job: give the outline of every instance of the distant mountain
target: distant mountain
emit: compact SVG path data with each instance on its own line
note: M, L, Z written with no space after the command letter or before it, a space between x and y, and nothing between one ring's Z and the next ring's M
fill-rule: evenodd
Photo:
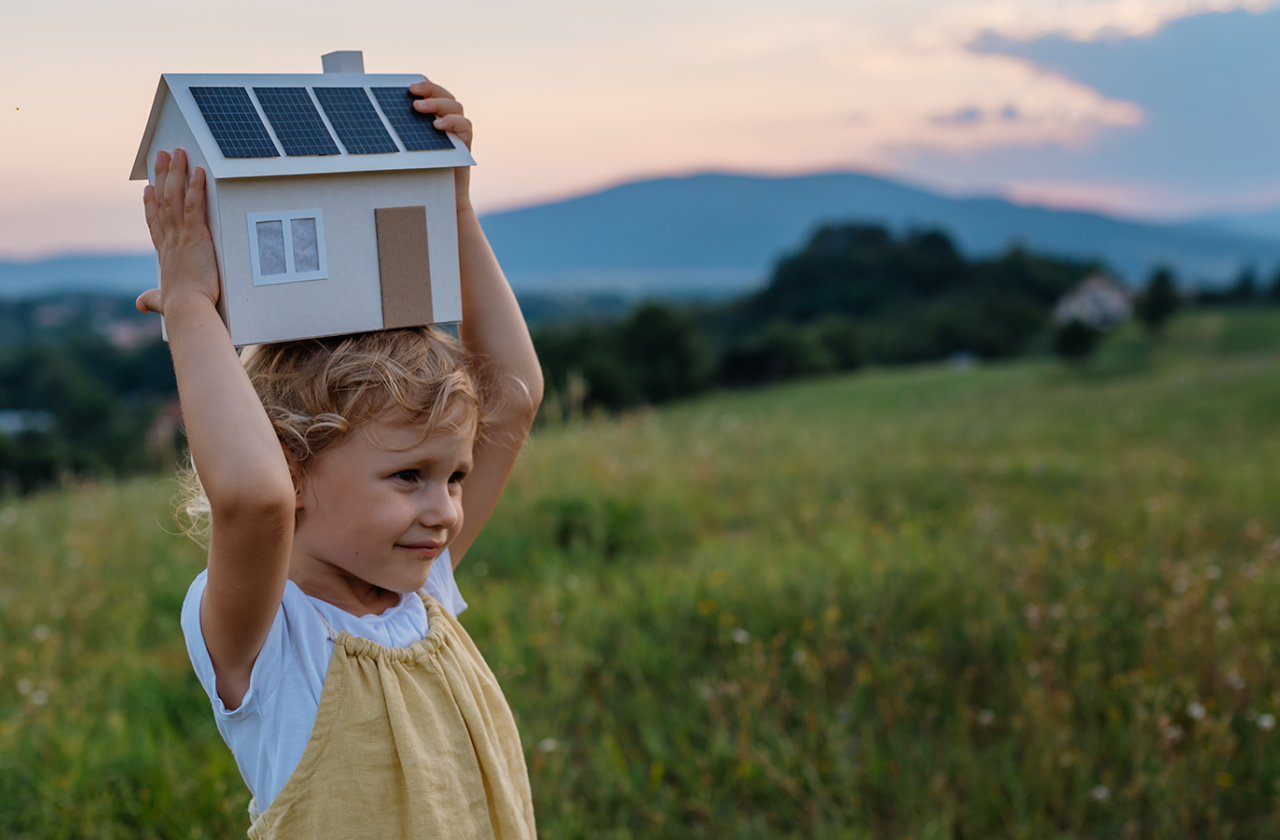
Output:
M1280 238L1280 209L1257 213L1218 216L1202 218L1192 221L1190 226L1213 229L1247 236Z
M84 292L106 294L136 295L156 285L157 265L154 253L137 254L89 255L63 257L27 262L0 262L0 299L32 298L69 292Z
M868 174L840 172L796 177L771 177L716 173L638 181L567 200L487 215L483 224L515 288L524 298L534 294L717 295L738 293L764 282L778 257L801 248L811 232L823 222L879 221L897 232L914 227L941 227L970 258L1002 251L1015 242L1047 254L1100 259L1131 284L1141 282L1156 262L1170 262L1184 282L1208 285L1224 284L1247 262L1268 273L1280 260L1280 215L1270 227L1262 217L1227 217L1180 225L1150 224L1087 213L1020 205L998 198L952 198ZM0 298L18 298L65 291L138 293L155 283L155 262L152 254L68 257L28 263L0 262Z
M1253 236L1196 225L1162 225L1120 220L1099 214L1019 205L999 198L951 198L870 175L854 173L831 173L798 177L769 177L713 173L635 182L572 199L487 216L483 223L515 287L669 287L750 284L764 280L779 255L799 249L810 232L822 222L859 220L881 222L899 232L910 227L937 227L946 231L969 257L1001 251L1017 241L1046 254L1100 259L1130 283L1143 281L1154 263L1170 262L1185 281L1215 285L1226 281L1245 261L1268 267L1280 261L1280 237Z

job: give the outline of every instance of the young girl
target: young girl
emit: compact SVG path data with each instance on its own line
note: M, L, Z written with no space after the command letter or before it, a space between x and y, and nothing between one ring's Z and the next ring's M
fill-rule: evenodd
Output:
M454 615L466 608L452 575L494 508L541 400L541 372L520 311L470 205L467 168L455 170L464 320L459 343L432 329L414 329L265 345L239 358L216 311L219 287L212 242L204 217L205 172L190 172L183 150L157 154L155 185L143 191L147 222L161 262L161 288L142 294L138 307L165 316L190 447L211 515L208 567L191 585L181 619L193 665L211 700L218 725L252 793L250 838L534 838L535 830L524 755L511 713L494 677ZM451 94L426 80L411 87L419 111L436 114L435 125L471 144L473 127Z

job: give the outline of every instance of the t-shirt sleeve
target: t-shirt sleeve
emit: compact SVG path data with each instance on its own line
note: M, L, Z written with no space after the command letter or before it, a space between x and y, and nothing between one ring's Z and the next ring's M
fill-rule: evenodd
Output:
M466 610L468 605L461 595L456 582L451 558L447 549L433 562L430 570L426 588L441 606L448 610L456 617Z
M217 693L216 676L203 635L200 618L200 605L207 583L207 570L200 573L190 586L182 607L181 624L189 656L198 679L209 697L216 717L226 719L239 718L255 713L260 697L272 694L275 686L266 684L278 679L283 645L283 632L282 609L278 612L252 670L249 688L237 709L228 710Z

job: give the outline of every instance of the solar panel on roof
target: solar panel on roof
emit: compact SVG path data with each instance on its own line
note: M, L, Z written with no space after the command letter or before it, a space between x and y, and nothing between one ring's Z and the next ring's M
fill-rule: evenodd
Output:
M413 108L413 103L417 98L404 87L374 87L372 91L387 118L407 150L452 150L454 146L447 134L432 126L436 115L420 113Z
M255 87L254 92L286 155L293 156L308 155L336 155L340 152L304 87Z
M239 158L278 157L279 153L247 93L244 87L190 87L190 91L224 157Z
M347 152L351 154L362 154L395 152L399 150L384 126L365 90L358 87L314 87L314 92Z

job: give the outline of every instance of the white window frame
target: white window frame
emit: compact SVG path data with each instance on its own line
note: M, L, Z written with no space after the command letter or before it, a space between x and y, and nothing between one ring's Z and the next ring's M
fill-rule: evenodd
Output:
M247 214L253 285L258 286L327 279L327 265L322 211L318 209ZM281 221L283 231L286 272L278 275L261 275L257 223L266 221ZM315 219L319 269L314 271L300 272L295 270L291 222L296 219Z

